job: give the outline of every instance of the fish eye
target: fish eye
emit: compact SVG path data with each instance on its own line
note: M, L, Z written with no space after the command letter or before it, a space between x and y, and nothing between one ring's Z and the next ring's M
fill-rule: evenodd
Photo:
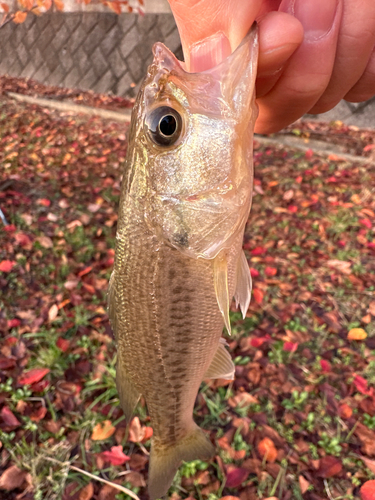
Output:
M160 106L149 113L145 119L145 126L149 136L154 143L160 146L171 146L177 141L181 134L182 130L182 120L181 116L174 108L167 106Z

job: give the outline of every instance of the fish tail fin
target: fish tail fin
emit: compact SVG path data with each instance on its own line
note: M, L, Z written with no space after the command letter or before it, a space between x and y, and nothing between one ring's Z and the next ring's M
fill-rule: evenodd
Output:
M173 447L158 447L153 444L151 448L148 487L150 499L155 500L164 496L167 492L173 480L181 461L189 461L197 459L207 460L214 455L215 450L212 444L200 428L194 424L194 427L185 438L180 441Z

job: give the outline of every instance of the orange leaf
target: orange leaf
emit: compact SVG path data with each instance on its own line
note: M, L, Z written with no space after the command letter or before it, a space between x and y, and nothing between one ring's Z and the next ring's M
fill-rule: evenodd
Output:
M347 338L350 340L363 340L367 338L367 334L365 330L361 328L352 328L348 333Z
M107 4L115 13L120 14L121 14L121 6L119 2L110 1L112 2L108 2Z
M252 290L252 294L256 303L260 305L262 303L264 295L262 290L255 288Z
M343 403L339 408L339 414L341 418L347 419L351 417L353 413L353 412L352 408L345 403Z
M360 493L361 500L375 500L375 480L369 480L364 483L361 488L359 493Z
M8 13L9 11L9 6L7 4L3 3L0 4L0 5L4 12Z
M54 4L57 10L59 11L63 11L64 9L64 4L62 0L54 0Z
M258 444L257 448L260 455L263 458L267 461L271 463L275 462L277 457L277 450L273 442L270 438L266 437L265 436Z
M113 435L116 429L115 428L112 424L110 420L106 420L101 423L98 423L94 428L91 437L92 440L96 441L100 440L104 440L108 438Z

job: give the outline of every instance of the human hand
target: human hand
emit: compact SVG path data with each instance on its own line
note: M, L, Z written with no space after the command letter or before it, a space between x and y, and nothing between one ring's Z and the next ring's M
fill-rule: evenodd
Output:
M271 133L279 130L307 113L321 113L332 109L342 98L354 102L364 101L375 95L375 0L169 0L180 34L187 68L191 71L202 71L217 64L231 53L243 39L255 18L259 25L259 42L260 48L257 83L256 87L259 116L254 129L259 133Z

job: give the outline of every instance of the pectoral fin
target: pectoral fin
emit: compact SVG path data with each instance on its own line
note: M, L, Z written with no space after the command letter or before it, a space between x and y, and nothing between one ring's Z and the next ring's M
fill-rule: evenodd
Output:
M221 339L214 357L210 365L203 378L215 379L219 378L229 380L234 380L235 367L229 353L225 348L226 343L224 339Z
M229 315L229 307L230 303L229 299L228 282L228 273L227 256L226 252L222 252L217 255L213 261L213 266L214 284L216 296L219 308L224 320L225 325L229 334L231 334L231 329Z
M122 357L120 353L118 353L117 363L116 368L116 384L119 395L120 403L125 415L126 422L130 422L134 411L140 397L140 394L134 386L126 370L126 368L121 358Z
M245 254L241 250L241 254L238 260L237 267L236 284L236 288L234 297L236 302L236 307L240 306L243 318L245 318L250 303L251 295L252 283L250 271Z

